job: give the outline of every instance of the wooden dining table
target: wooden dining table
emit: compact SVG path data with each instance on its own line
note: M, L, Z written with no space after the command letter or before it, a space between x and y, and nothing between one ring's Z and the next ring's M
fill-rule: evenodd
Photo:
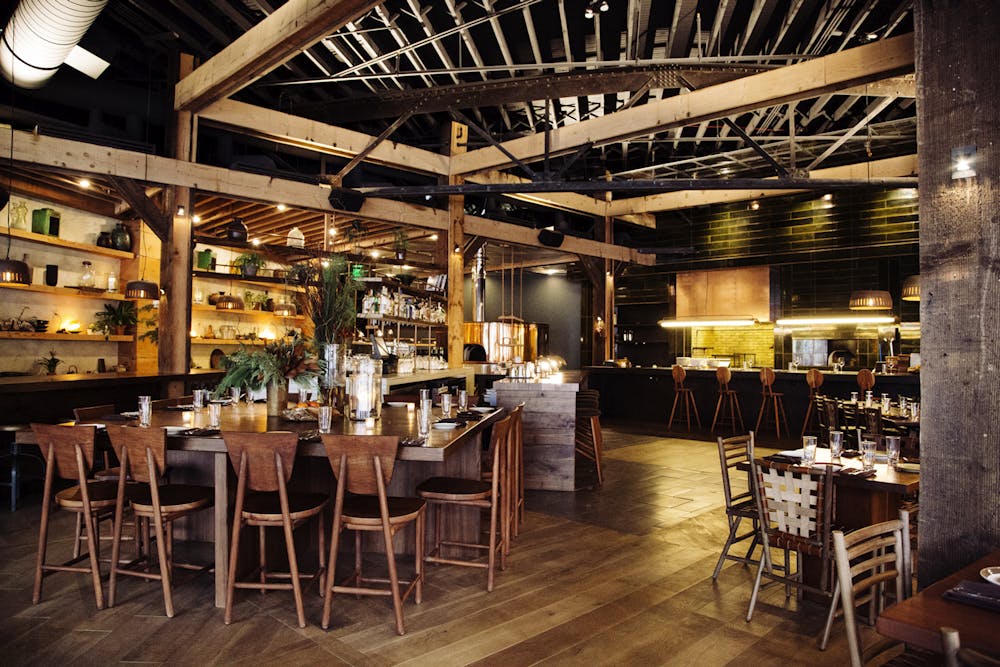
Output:
M218 608L224 606L228 565L230 532L229 501L232 471L224 441L219 434L190 434L191 429L209 429L208 409L198 409L170 409L153 411L150 428L168 428L168 451L191 453L183 456L183 465L203 464L206 475L198 479L197 471L178 471L187 478L174 481L210 483L214 486L213 527L202 535L214 542L215 603ZM487 426L502 417L502 408L482 413L482 418L448 430L434 428L421 446L400 446L392 480L387 490L390 495L413 495L416 485L425 478L440 475L478 479L480 475L482 434ZM265 403L224 405L221 410L221 430L243 432L289 431L300 433L317 429L317 421L296 421L267 416ZM417 438L417 413L405 407L383 406L380 418L371 425L341 417L334 420L332 433L363 435L394 435L404 439ZM463 539L476 539L479 527L478 513L465 512L446 519L446 525ZM300 441L297 457L323 458L316 474L327 476L332 474L322 441ZM108 415L106 419L93 419L88 422L109 426L128 424L134 425L136 421L122 421L119 415ZM20 444L36 444L31 429L18 432L15 440ZM439 407L434 409L434 423L442 417ZM168 456L168 465L174 467L178 457Z
M1000 548L920 591L910 598L893 605L884 610L877 620L876 629L881 635L902 641L908 644L943 654L940 627L952 627L959 631L961 646L984 652L995 657L1000 656L1000 613L945 598L943 594L963 580L982 581L979 572L985 567L1000 566Z

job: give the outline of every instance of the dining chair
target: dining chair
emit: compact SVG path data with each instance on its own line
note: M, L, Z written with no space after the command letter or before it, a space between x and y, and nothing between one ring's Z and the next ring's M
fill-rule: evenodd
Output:
M301 578L309 577L309 582L320 581L325 570L325 529L321 516L330 499L324 494L288 491L287 484L292 474L298 442L298 434L291 432L244 432L222 431L222 436L231 462L237 473L237 486L232 528L224 620L226 625L231 624L235 588L264 590L292 589L299 628L305 628ZM298 527L313 517L319 517L319 568L313 575L300 573L293 532ZM259 564L250 576L257 575L257 580L248 579L237 581L240 536L244 526L258 526ZM288 573L269 571L266 558L266 527L277 527L283 530L289 568ZM273 579L291 579L288 583L270 581Z
M116 481L122 472L120 466L114 465L112 460L113 450L105 432L98 432L98 438L96 444L97 452L101 454L103 469L94 472L93 476L95 479ZM74 418L77 423L87 423L115 413L115 404L101 404L87 407L77 407L73 409Z
M104 599L99 562L99 541L96 536L99 517L111 515L116 500L117 484L110 481L88 480L88 474L94 463L96 427L92 425L51 425L32 423L31 428L46 463L46 467L32 600L35 605L41 600L44 577L58 571L83 572L91 574L97 609L104 609ZM53 503L60 508L81 515L88 548L86 554L75 553L70 560L58 564L46 562L50 516ZM54 492L53 488L56 477L76 482L73 486ZM85 560L89 562L88 566L76 565Z
M840 530L831 532L836 566L836 594L843 612L852 667L859 667L877 660L879 664L939 664L939 659L927 652L906 646L897 640L881 639L863 648L857 622L859 613L864 606L869 626L873 624L886 605L887 595L891 591L894 602L904 599L909 568L905 534L906 517L903 511L900 518L868 526L846 534ZM833 614L832 608L825 628L823 649ZM892 655L892 662L883 662Z
M745 431L745 427L739 403L738 393L728 385L732 379L732 373L729 367L723 366L716 369L716 377L718 384L718 397L710 431L714 433L717 425L721 427L729 425L734 436L739 432Z
M727 438L718 437L717 441L722 477L726 516L729 528L727 540L724 545L713 574L713 580L719 576L725 560L732 560L746 564L757 563L752 557L753 550L761 542L757 507L753 491L753 477L751 472L746 475L747 481L745 491L734 492L731 475L741 464L750 464L754 457L754 432L748 434ZM730 555L729 551L734 544L753 538L745 555L741 556ZM742 535L738 534L740 525L745 518L752 523L752 529Z
M827 403L837 399L828 399L825 395L817 393L813 396L811 401L813 408L817 425L817 432L818 442L824 446L829 446L829 433L831 429L827 409Z
M940 631L945 660L945 667L993 667L1000 666L1000 659L995 656L991 656L972 649L961 646L960 632L956 629L949 627L941 627Z
M108 600L108 606L113 607L115 603L118 575L161 581L166 617L174 617L172 591L173 571L175 567L204 571L210 567L175 563L173 556L173 523L179 519L212 507L214 499L214 489L195 485L162 483L166 466L166 430L125 426L108 427L108 434L124 471L133 483L127 483L124 476L119 477L115 512ZM134 560L124 564L120 562L123 516L129 506L137 520L137 533L148 537L143 540L137 539L137 554ZM149 565L153 559L148 530L152 519L159 573L149 572ZM131 491L126 495L127 486Z
M685 387L686 371L682 366L675 364L672 368L672 376L674 383L674 399L668 421L667 429L668 433L673 427L674 418L677 413L678 403L680 403L683 410L688 432L691 430L691 415L693 412L699 431L701 427L700 417L697 408L692 389Z
M392 479L399 440L398 436L340 435L322 434L322 438L337 484L331 533L328 573L324 585L325 597L321 624L324 630L329 627L334 593L362 595L389 596L392 600L397 634L405 635L402 604L412 594L417 605L422 602L426 501L421 498L387 496L386 489ZM381 532L389 579L362 576L362 532ZM415 525L415 561L414 576L408 581L399 579L393 537L410 522ZM336 579L340 534L345 530L355 531L355 562L351 575L339 584ZM388 586L368 586L364 584L388 584Z
M521 402L510 412L511 422L509 439L510 445L509 449L511 460L511 489L510 498L513 506L511 514L512 520L511 536L518 537L525 518L525 479L523 425L523 414L525 403ZM601 450L603 447L603 440L599 434L600 428L599 418L593 418L591 427L597 429ZM599 478L603 481L603 475Z
M755 480L754 492L756 497L763 550L750 600L746 621L751 620L764 577L785 584L786 598L790 596L790 587L797 587L799 596L805 590L833 600L833 582L830 549L830 538L833 509L833 478L831 466L809 468L755 459L753 465ZM822 566L818 585L806 582L803 577L803 556L818 558ZM771 554L771 548L782 549L784 565L775 567ZM790 551L796 552L795 571L791 569Z
M501 570L506 568L507 536L503 529L505 509L511 505L505 496L509 492L507 464L507 454L512 417L508 415L493 424L487 457L491 466L491 475L488 481L449 477L432 477L417 485L417 494L434 508L434 541L432 549L424 558L424 562L487 569L487 592L493 591L496 562L499 557ZM442 510L447 505L462 507L469 507L490 510L490 522L486 545L479 542L469 542L455 536L442 537ZM470 549L486 553L486 562L443 555L442 547L457 549Z

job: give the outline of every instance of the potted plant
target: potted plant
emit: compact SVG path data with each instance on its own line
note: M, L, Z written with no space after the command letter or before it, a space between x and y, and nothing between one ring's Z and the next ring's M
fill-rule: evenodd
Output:
M124 335L128 329L136 326L138 319L138 313L135 303L128 301L120 301L116 304L106 303L103 310L96 313L94 324L95 329L104 333L106 338L111 335Z
M404 230L400 229L397 229L394 234L393 249L397 260L401 261L405 260L408 247L409 240Z
M240 269L244 277L253 277L257 275L258 269L264 266L265 262L264 258L259 254L255 252L249 252L238 255L233 261L232 266Z
M51 375L55 375L59 365L63 363L62 359L57 358L54 351L49 351L49 357L42 357L35 360L35 364L46 369L46 374Z
M322 358L322 368L321 387L326 401L329 405L340 408L344 403L344 396L340 393L344 386L347 344L354 338L356 307L356 296L361 284L353 278L349 270L349 265L344 257L339 255L330 258L320 269L318 279L307 287L304 302L306 313L314 325L314 340Z
M311 279L314 274L314 269L309 263L297 263L291 265L288 269L286 279L288 283L301 285L305 284Z
M247 310L263 310L264 306L268 299L268 297L265 293L249 290L244 291L244 302Z
M267 389L268 416L279 416L287 406L287 395L288 379L294 378L305 379L315 376L319 369L316 358L308 349L306 342L297 336L273 340L259 349L249 350L244 347L225 358L222 366L227 370L216 390L217 395L224 396L231 387L248 387L255 391L263 387Z

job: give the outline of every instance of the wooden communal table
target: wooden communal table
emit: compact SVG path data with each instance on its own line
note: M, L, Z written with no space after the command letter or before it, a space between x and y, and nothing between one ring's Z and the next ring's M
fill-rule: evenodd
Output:
M953 627L959 631L962 646L981 651L993 656L1000 656L1000 613L944 598L942 594L963 580L983 581L978 574L983 567L1000 565L1000 548L990 554L935 583L908 599L886 608L877 620L876 629L881 635L943 654L940 633L941 626Z
M495 410L476 422L450 430L433 430L424 446L399 448L393 478L387 490L390 495L413 495L415 486L425 478L436 475L445 475L478 479L480 475L482 434L485 426L502 417L503 410ZM185 457L184 465L206 464L214 487L214 508L213 530L204 533L204 538L214 540L215 582L216 607L224 607L230 533L229 488L231 468L224 442L220 436L186 436L171 434L168 438L168 449L191 453ZM267 416L265 404L224 406L221 412L221 430L251 432L316 430L316 422L302 422ZM386 406L374 427L368 428L363 423L340 418L334 421L333 433L417 437L416 413L405 408ZM151 428L208 428L208 410L195 411L153 411ZM479 527L478 512L466 512L446 518L445 527L464 539L476 539ZM332 475L325 448L320 441L299 444L299 457L313 457L318 473L329 479ZM17 433L17 443L35 445L32 431L28 430ZM185 479L176 481L197 481L189 477L193 471L178 470ZM112 427L123 422L108 420L103 422ZM178 458L172 457L167 460L173 469ZM435 420L441 416L436 408Z

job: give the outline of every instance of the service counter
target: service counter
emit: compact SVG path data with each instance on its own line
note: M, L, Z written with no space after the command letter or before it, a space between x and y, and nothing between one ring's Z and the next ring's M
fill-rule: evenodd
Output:
M668 419L674 396L671 368L624 368L601 366L586 368L587 386L600 392L602 416L609 418L664 422ZM805 377L808 368L795 371L777 370L774 391L784 394L783 401L791 433L796 435L800 432L808 403L809 389ZM687 373L685 386L693 391L704 432L709 430L718 397L718 385L715 369L685 369ZM761 404L761 388L759 369L732 369L730 388L737 392L744 422L749 430L754 427ZM875 374L875 397L887 392L895 401L900 394L919 401L920 394L919 374ZM849 399L852 391L859 391L856 378L857 371L834 372L823 370L824 382L819 393L836 398Z

